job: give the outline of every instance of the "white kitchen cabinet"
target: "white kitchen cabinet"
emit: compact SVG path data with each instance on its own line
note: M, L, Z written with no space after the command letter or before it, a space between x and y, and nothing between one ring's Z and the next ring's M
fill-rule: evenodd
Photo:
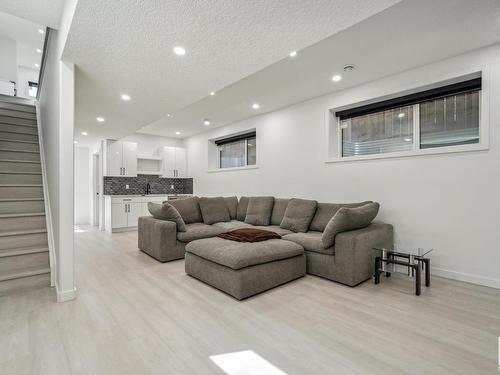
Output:
M106 176L124 176L133 177L137 176L137 143L131 142L113 141L115 142L107 141L106 164Z
M186 151L184 148L172 147L163 147L161 154L162 154L162 167L163 177L180 178L187 177L187 164Z
M138 225L138 220L141 215L142 217L142 207L144 203L140 202L132 202L128 204L127 221L127 227L137 227Z

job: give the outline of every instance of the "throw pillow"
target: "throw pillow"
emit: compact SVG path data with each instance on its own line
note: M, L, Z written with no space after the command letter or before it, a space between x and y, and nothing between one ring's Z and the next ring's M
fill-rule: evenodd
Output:
M237 216L237 212L238 200L236 196L232 196L234 197L224 197L224 199L228 208L231 220L236 220Z
M274 202L274 197L250 197L244 221L249 224L256 225L269 225Z
M344 207L340 208L332 219L328 223L322 236L322 243L325 248L333 246L335 242L335 236L340 233L343 232L367 227L377 215L379 210L379 203L373 202L359 207L352 208Z
M345 207L351 208L355 207L359 207L373 202L371 201L363 201L365 202L353 203L318 203L316 212L310 225L310 230L315 231L323 232L325 230L326 226L330 220L336 213L340 208Z
M317 205L317 201L313 200L309 200L293 198L289 201L282 221L279 227L286 229L296 232L307 232L312 219L315 213Z
M199 204L202 214L204 224L213 224L219 222L226 222L231 221L228 207L227 207L225 199L221 197L209 198L205 197L201 197L199 200Z
M198 223L203 221L199 205L199 197L187 197L189 198L184 198L172 200L169 200L168 203L175 207L180 214L186 224L194 223Z
M177 209L168 203L159 204L151 202L148 202L148 209L152 216L156 219L162 220L171 221L175 222L177 226L177 231L184 232L186 231L185 223L183 219Z

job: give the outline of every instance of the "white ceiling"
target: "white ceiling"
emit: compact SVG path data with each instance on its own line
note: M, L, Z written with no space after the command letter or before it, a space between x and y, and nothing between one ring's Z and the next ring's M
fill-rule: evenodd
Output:
M65 0L0 0L0 11L11 14L54 29L58 29L61 18Z
M6 13L0 12L0 35L7 37L16 41L17 43L17 64L35 70L40 70L33 64L40 64L41 58L41 54L36 52L36 48L43 49L44 36L38 32L38 29L44 28L44 26Z
M113 1L87 0L78 2L63 56L77 65L76 82L76 132L89 131L87 141L107 137L122 137L161 118L167 113L173 114L203 99L213 90L218 92L248 76L286 57L291 50L300 50L349 27L395 4L400 0L225 0L194 2L183 2L175 0L131 0ZM180 44L188 50L185 57L174 56L171 48ZM131 94L132 101L123 103L118 96L122 93ZM95 119L99 114L106 118L105 125L97 124Z

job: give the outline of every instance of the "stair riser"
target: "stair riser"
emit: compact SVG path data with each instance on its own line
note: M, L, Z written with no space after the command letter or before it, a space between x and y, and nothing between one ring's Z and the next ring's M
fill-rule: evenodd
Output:
M46 229L46 223L45 216L30 216L28 217L20 217L0 218L0 233L25 230L29 230Z
M2 132L0 129L0 138L7 139L19 140L34 141L38 142L38 135L36 134L26 134L14 133ZM1 126L0 124L0 128L1 130Z
M3 116L0 113L0 123L10 124L17 125L24 125L21 127L35 127L36 129L37 122L36 124L36 119L18 118L17 117Z
M30 106L12 103L4 102L0 101L0 109L8 110L12 110L30 113L36 113L36 109L34 106Z
M28 290L50 286L50 273L45 274L33 276L17 279L5 281L0 282L0 296L3 296L11 294L18 293Z
M0 278L7 273L21 272L27 268L46 268L50 267L49 260L49 252L44 252L45 253L26 254L15 256L0 258Z
M38 143L34 144L32 143L28 143L9 141L0 140L0 149L20 150L29 151L39 151L39 147Z
M22 187L16 186L18 187L0 187L0 196L4 199L9 199L30 198L43 198L43 191L42 187Z
M0 250L5 250L18 248L25 247L37 246L42 247L47 247L48 241L47 237L47 233L38 233L34 234L28 234L13 236L0 237Z
M41 164L39 163L24 163L0 161L0 170L4 172L41 172ZM0 197L1 198L6 198L4 197Z
M45 212L44 201L42 200L40 201L24 201L4 202L0 202L0 214L24 213L37 212Z
M38 130L37 127L31 126L20 126L13 124L9 124L1 123L1 120L0 122L0 134L2 131L11 132L15 132L26 133L36 135L38 134Z
M9 116L15 118L25 119L36 120L36 114L34 113L25 112L16 110L0 108L0 116Z
M42 175L22 174L12 174L0 173L0 184L42 184ZM0 163L0 169L1 167L1 161Z
M40 161L40 154L38 153L28 153L22 152L8 151L4 151L0 150L0 159L18 160L39 161Z

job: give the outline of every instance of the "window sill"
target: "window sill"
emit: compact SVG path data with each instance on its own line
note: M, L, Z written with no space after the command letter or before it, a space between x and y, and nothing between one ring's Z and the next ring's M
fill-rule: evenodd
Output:
M259 167L256 165L252 165L248 166L239 167L225 168L221 168L208 170L208 173L227 172L233 171L246 170L256 169Z
M365 155L345 157L331 157L326 159L325 163L350 162L394 158L401 158L421 156L455 153L461 153L475 151L486 151L490 149L487 145L477 144L477 145L441 147L439 148L418 150L418 151L397 152L381 154Z

